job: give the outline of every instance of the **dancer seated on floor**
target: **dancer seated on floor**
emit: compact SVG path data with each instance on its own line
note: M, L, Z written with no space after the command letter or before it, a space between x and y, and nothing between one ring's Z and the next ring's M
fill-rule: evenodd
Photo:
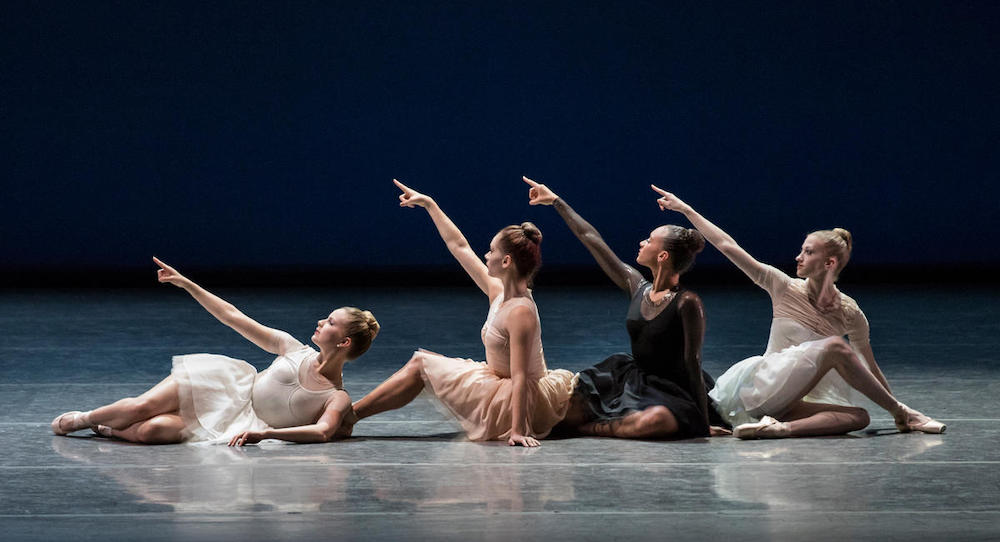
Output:
M851 388L855 389L892 414L900 432L918 431L941 434L946 426L906 406L891 394L888 383L876 362L869 341L869 326L866 318L854 300L839 291L834 283L849 259L852 246L851 234L843 229L815 231L807 236L796 259L798 279L793 279L772 266L759 262L739 246L730 236L671 193L654 186L661 209L679 211L721 252L758 285L770 293L774 313L766 353L739 362L720 376L710 395L716 402L720 414L735 426L734 436L747 439L844 434L869 425L868 412L851 404Z
M705 316L699 295L679 285L680 276L689 269L704 246L704 238L697 231L670 225L657 227L640 244L636 262L652 271L653 282L647 281L639 271L619 259L595 229L549 188L524 177L529 186L529 205L552 205L614 283L628 294L631 300L626 320L626 326L631 340L632 354L615 354L595 366L581 372L566 416L559 428L584 434L625 438L687 438L730 433L725 428L712 426L725 424L710 405L707 393L714 381L701 368L701 351L705 326Z
M393 180L401 190L400 207L425 207L449 250L490 301L489 313L480 334L486 350L486 363L445 356L420 350L396 373L353 405L358 420L409 404L422 390L427 389L456 417L471 440L505 440L509 445L536 446L564 416L572 392L574 375L566 370L547 370L543 355L539 317L529 287L532 278L540 264L541 232L530 222L505 227L493 237L484 262L473 252L464 236L433 199Z
M102 435L139 443L158 444L205 441L224 442L237 446L273 439L300 442L324 442L343 435L340 431L343 419L353 417L350 398L343 388L342 368L344 364L366 352L380 329L371 312L351 307L341 307L319 320L311 340L320 351L301 343L288 333L261 325L222 299L205 290L155 257L158 267L158 280L184 289L211 314L265 351L278 355L269 368L259 373L249 363L219 355L199 354L174 356L172 374L139 397L125 399L87 412L66 412L51 423L54 434L61 435L90 427Z

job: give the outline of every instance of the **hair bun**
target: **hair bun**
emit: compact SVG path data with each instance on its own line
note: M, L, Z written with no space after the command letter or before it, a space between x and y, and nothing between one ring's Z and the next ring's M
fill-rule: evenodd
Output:
M841 228L834 228L832 231L841 238L842 238L846 245L848 251L852 251L853 245L852 234L848 230Z
M531 222L526 221L520 224L520 226L524 234L525 238L537 245L541 243L542 239L542 235L539 229Z
M703 235L697 229L686 229L684 239L693 254L699 254L705 247L706 241Z

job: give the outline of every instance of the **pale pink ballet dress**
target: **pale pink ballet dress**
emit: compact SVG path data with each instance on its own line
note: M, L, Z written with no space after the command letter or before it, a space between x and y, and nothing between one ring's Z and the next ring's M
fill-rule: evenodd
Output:
M452 358L425 351L417 351L423 358L423 377L427 388L446 409L457 418L470 439L475 441L505 440L510 436L512 427L512 389L509 336L506 326L506 318L513 307L524 306L531 308L537 323L538 316L536 306L530 297L517 297L503 302L503 295L499 295L492 303L481 333L486 352L486 362L476 362L468 359ZM527 365L526 435L543 439L565 415L575 383L575 375L565 370L548 370L544 360L539 324L530 342L530 356Z

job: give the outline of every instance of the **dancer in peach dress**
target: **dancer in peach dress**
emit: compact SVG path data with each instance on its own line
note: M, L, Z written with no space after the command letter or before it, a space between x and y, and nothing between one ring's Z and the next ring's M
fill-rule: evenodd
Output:
M489 299L490 309L481 336L486 349L486 363L417 350L405 366L354 405L354 412L359 420L384 411L403 407L426 389L456 417L471 440L500 440L512 445L535 447L564 416L574 387L574 374L564 370L547 370L544 359L539 319L529 286L540 263L541 232L530 222L505 227L493 237L484 262L472 250L460 231L431 198L393 180L401 190L400 206L425 208L449 250Z

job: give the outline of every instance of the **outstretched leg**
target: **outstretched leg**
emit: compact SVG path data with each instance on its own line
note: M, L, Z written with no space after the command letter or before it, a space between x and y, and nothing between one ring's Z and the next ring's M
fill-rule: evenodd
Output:
M609 437L643 439L666 438L676 433L679 427L676 418L670 410L663 406L653 406L640 411L631 413L619 419L592 422L581 425L578 429L582 434Z
M388 379L379 385L372 391L353 405L354 413L358 420L386 411L400 408L411 402L424 388L422 373L425 353L417 351L404 366Z
M177 412L179 408L178 384L172 376L168 376L155 386L138 397L125 398L90 411L73 415L65 414L53 421L53 431L57 434L64 434L91 426L102 425L120 430L142 421L148 420L161 414Z

